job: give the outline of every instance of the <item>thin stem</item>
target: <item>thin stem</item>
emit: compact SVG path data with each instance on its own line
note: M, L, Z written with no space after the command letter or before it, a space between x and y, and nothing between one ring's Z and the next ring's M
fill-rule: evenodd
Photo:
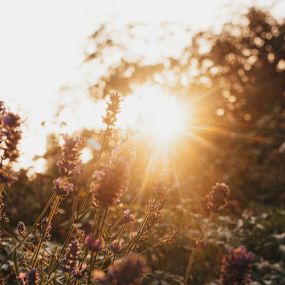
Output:
M41 220L46 213L51 204L54 200L57 194L53 193L49 200L46 204L44 209L43 209L41 213L38 217L36 221L34 223L31 228L26 234L23 238L12 250L7 257L7 259L12 256L12 255L15 251L16 250L24 243L30 234L34 231ZM0 266L2 265L4 264L0 264Z
M48 229L55 214L61 198L58 196L57 196L54 203L53 208L52 208L48 217L47 223L45 227L44 232L42 235L36 250L34 254L31 259L30 264L31 262L32 267L34 267L36 263L40 250L45 237L48 231Z
M136 237L130 242L129 247L126 252L125 255L125 256L129 254L132 250L138 243L142 234L147 223L151 213L151 211L147 211L149 212L147 213L141 226Z
M94 168L92 172L92 178L94 174L97 170L99 166L101 158L104 148L106 142L107 134L107 129L106 129L103 136L103 139L99 155ZM86 205L88 198L89 195L91 191L91 187L93 182L93 178L92 180L91 178L91 181L88 188L83 201L78 212L78 217L81 214Z
M187 285L188 283L189 278L191 274L191 272L193 265L195 257L198 251L198 247L195 247L192 251L189 258L187 267L184 279L184 285ZM205 227L200 236L198 240L198 243L202 243L205 240L209 225L211 220L212 220L213 215L212 211L209 216L208 220Z
M108 205L104 210L102 219L101 224L100 226L99 224L98 238L100 239L102 235L104 227L105 222L107 217L108 209ZM89 285L90 284L92 271L97 258L97 251L94 255L94 251L91 256L91 262L88 274L88 280L87 285Z

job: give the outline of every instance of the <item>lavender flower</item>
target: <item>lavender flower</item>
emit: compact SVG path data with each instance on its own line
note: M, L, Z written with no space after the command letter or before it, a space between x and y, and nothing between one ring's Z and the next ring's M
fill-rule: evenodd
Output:
M251 252L247 251L243 245L239 247L234 249L229 250L228 254L224 256L222 260L221 273L221 281L222 285L245 285L250 284L251 280L252 263L254 258L254 256Z
M81 169L80 152L82 148L83 144L79 139L70 137L66 135L64 138L65 143L62 149L60 158L57 164L61 176L71 178L80 173Z
M121 253L121 252L123 249L123 240L121 239L117 239L113 241L110 246L110 250L115 254L117 254Z
M61 196L66 196L71 192L73 192L73 183L69 182L68 178L64 177L60 177L56 179L53 182L54 189L57 194Z
M212 191L206 196L207 200L207 206L210 211L215 212L226 206L227 202L228 199L230 194L230 190L228 186L224 183L215 183L217 184L212 187Z
M127 154L119 151L121 150L117 150L112 153L112 157L108 165L106 165L96 172L94 176L94 180L92 184L92 189L94 200L100 204L105 206L114 204L119 201L124 192L128 189L130 176L130 157L125 155Z
M136 255L129 255L118 261L108 267L107 275L102 273L101 271L99 275L95 270L93 278L100 285L131 285L136 283L144 274L148 272L148 268L147 268L145 260L142 256Z
M71 192L73 192L74 187L72 182L70 181L75 175L79 174L81 170L80 151L83 145L79 139L70 137L66 135L64 138L65 142L62 150L60 158L57 164L61 176L54 180L54 189L57 194L63 197L67 196Z
M99 238L99 239L96 238L94 234L90 234L86 236L85 243L86 245L89 250L94 252L99 251L102 249L103 245L103 240Z
M126 209L123 213L123 222L126 223L130 223L135 221L135 217L134 214L131 213L131 209Z
M17 230L18 234L22 237L25 236L26 232L26 227L24 223L25 222L20 221L17 226Z
M17 278L21 285L38 285L40 281L40 278L39 273L36 269L32 269L26 272L21 272Z
M120 103L121 101L119 93L116 91L111 91L109 94L109 98L110 100L107 105L106 114L103 118L103 121L106 125L107 126L106 131L106 135L111 135L113 131L113 128L116 122L116 117L120 110Z
M40 281L39 273L36 269L32 269L26 273L27 283L27 285L38 285Z
M79 241L77 239L73 239L69 244L66 250L66 252L64 258L62 262L63 271L72 273L77 267L78 261L80 257L80 251L81 253L80 245Z
M0 125L1 129L0 138L0 142L2 142L0 149L1 149L3 153L2 156L2 160L7 160L8 162L12 162L16 161L19 155L18 144L21 138L21 133L20 129L21 121L19 116L14 114L10 112L4 112L2 116L0 118Z

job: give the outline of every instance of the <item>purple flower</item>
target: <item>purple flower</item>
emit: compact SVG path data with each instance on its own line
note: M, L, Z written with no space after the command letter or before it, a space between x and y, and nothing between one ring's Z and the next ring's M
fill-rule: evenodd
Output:
M253 263L254 256L251 252L247 251L244 246L241 246L237 248L230 249L227 255L224 256L222 260L221 273L221 281L222 285L245 285L250 284L251 280L252 263Z
M230 195L230 190L228 186L224 183L215 183L217 184L213 186L211 192L206 196L207 200L207 206L210 211L215 212L226 206L228 200Z
M73 192L73 183L69 182L69 180L67 178L63 177L64 178L60 177L56 179L53 182L54 189L57 194L61 196L66 196L71 192Z
M117 239L113 241L110 246L111 251L115 254L119 254L123 249L123 240L121 239Z
M0 149L3 153L2 156L2 160L7 160L8 162L12 162L16 161L19 155L18 144L21 138L21 133L20 129L21 121L19 116L14 114L13 113L4 111L3 107L0 106L0 145L1 143Z
M66 250L64 258L62 262L63 271L72 273L76 269L80 256L81 250L79 241L77 239L73 239L69 244Z
M25 222L20 221L17 226L17 230L19 235L23 237L26 233L26 227L24 223Z
M103 118L103 122L107 125L106 132L107 135L111 135L113 130L113 128L116 122L116 117L120 110L120 103L121 101L119 93L116 91L111 91L109 94L110 101L108 102L107 107L106 114Z
M70 137L66 135L64 138L65 142L63 148L62 146L61 155L59 160L57 163L61 177L62 176L71 178L80 173L81 169L80 151L81 151L83 144L79 139Z
M135 221L135 217L134 214L132 214L130 209L126 209L123 213L123 219L124 223L130 223Z
M94 200L100 204L105 206L114 204L119 201L124 192L128 189L130 176L130 157L125 154L127 153L117 151L112 153L112 157L108 165L106 165L96 172L94 176L94 180L92 184L92 189Z
M101 238L97 239L94 234L90 234L86 236L85 243L87 247L89 250L94 252L99 251L102 249L103 245L103 240Z

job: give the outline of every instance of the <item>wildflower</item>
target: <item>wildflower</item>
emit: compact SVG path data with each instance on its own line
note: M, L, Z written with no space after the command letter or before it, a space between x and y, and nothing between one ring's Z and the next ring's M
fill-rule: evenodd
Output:
M130 223L134 221L135 221L135 217L134 214L132 214L130 209L126 209L123 213L123 222L126 223Z
M109 98L110 100L107 105L106 114L103 118L103 121L106 125L107 126L106 131L106 135L111 135L113 131L113 128L116 122L116 117L120 110L120 103L121 101L119 93L115 91L111 91L109 94Z
M40 280L39 273L36 269L30 269L32 270L28 271L27 276L27 285L38 285Z
M71 272L75 270L79 259L80 257L80 245L78 240L77 239L73 239L69 244L66 250L66 252L62 263L63 265L63 271L67 272Z
M57 167L58 165L60 175L64 177L68 177L71 178L80 173L81 169L80 151L83 145L81 141L79 139L70 137L66 135L65 137L64 135L64 140L65 142L63 147L62 148L61 155L59 160L57 163Z
M110 246L111 251L115 254L116 254L120 253L123 249L123 240L121 239L117 239L113 241Z
M66 196L71 192L73 192L73 183L69 182L69 180L67 178L63 177L64 178L60 177L53 181L54 189L57 194L61 196Z
M97 273L92 276L97 281L99 285L131 285L138 281L143 275L148 272L148 268L147 268L145 260L142 256L136 255L129 255L118 261L108 267L107 274Z
M78 280L83 278L84 274L85 274L87 269L87 266L88 265L84 264L79 268L77 267L71 271L71 274L74 278Z
M228 186L224 183L215 183L217 184L212 187L212 191L206 196L207 200L207 206L210 211L215 212L226 206L227 202L228 199L230 194L230 190Z
M120 156L116 153L113 153L112 157L108 165L106 165L96 172L94 176L94 180L92 184L92 189L94 200L105 206L114 204L119 201L124 192L128 189L130 176L130 168L129 157L125 157L124 155Z
M247 251L243 245L239 247L234 249L229 250L228 254L224 256L222 260L221 273L221 281L222 285L245 285L250 284L251 280L252 263L254 258L254 256L251 252Z
M148 230L158 221L160 217L161 211L163 209L166 199L169 185L164 185L163 183L159 183L154 186L154 197L149 200L149 205L148 205L150 213L150 215L148 221L146 225L146 229Z
M99 238L99 239L96 238L94 234L90 234L86 236L85 243L87 247L90 251L100 251L102 249L103 245L103 240Z
M10 221L9 220L6 215L4 202L3 195L2 191L0 191L0 223L1 221L6 222Z
M40 278L39 273L36 269L32 269L26 272L21 272L17 278L19 280L20 284L25 285L38 285L40 281Z
M16 161L19 155L18 144L21 138L21 133L20 129L21 121L19 116L10 112L4 112L0 118L0 125L1 129L0 140L2 142L1 147L2 153L3 151L2 158L4 160L8 160L6 161L12 162Z
M25 222L20 221L17 226L17 230L19 235L23 237L24 235L25 237L26 231L26 227L24 223Z

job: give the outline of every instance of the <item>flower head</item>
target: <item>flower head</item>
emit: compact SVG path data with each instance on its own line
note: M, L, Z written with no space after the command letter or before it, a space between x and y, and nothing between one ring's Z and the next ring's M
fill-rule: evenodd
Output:
M124 192L128 189L130 176L130 157L124 153L117 150L112 153L112 157L108 165L103 166L100 170L95 173L92 188L93 195L95 202L98 202L103 205L111 205L116 203L120 199Z
M73 192L73 183L69 182L68 178L64 177L60 177L56 179L53 182L54 189L57 194L61 196L66 196L71 192Z
M94 234L90 234L86 236L85 243L87 247L90 251L100 251L102 249L103 245L103 240L100 238L96 238Z
M119 93L116 91L111 91L109 94L109 100L110 100L107 105L106 114L103 118L103 121L106 125L106 133L107 135L111 135L113 130L113 128L116 122L116 117L120 110L120 103L121 101Z
M25 222L19 221L18 225L17 226L17 230L19 235L23 237L26 233L26 227L24 223Z
M21 132L20 130L21 120L19 116L10 112L8 112L1 110L2 114L2 116L0 113L0 142L2 142L0 149L2 150L3 154L2 153L2 158L3 160L7 160L8 162L12 162L16 161L19 155L18 144L21 138Z
M71 178L80 173L81 169L80 151L81 151L83 145L82 141L77 138L70 137L66 135L64 137L64 144L61 151L61 155L59 161L58 159L57 165L59 169L60 175L62 176Z
M26 272L21 272L17 278L21 285L38 285L40 281L40 278L39 273L37 269L32 269Z
M226 206L227 202L228 199L230 194L230 190L228 186L224 183L215 183L217 184L213 186L211 192L206 196L207 200L207 206L210 211L215 212Z
M73 239L69 244L66 250L64 258L62 262L63 271L72 273L75 269L76 270L79 259L80 258L81 248L79 241L77 239Z
M229 250L228 254L224 256L222 260L221 273L221 281L222 285L245 285L250 284L251 280L252 263L254 258L254 256L251 252L247 251L244 246L240 246L240 247Z

